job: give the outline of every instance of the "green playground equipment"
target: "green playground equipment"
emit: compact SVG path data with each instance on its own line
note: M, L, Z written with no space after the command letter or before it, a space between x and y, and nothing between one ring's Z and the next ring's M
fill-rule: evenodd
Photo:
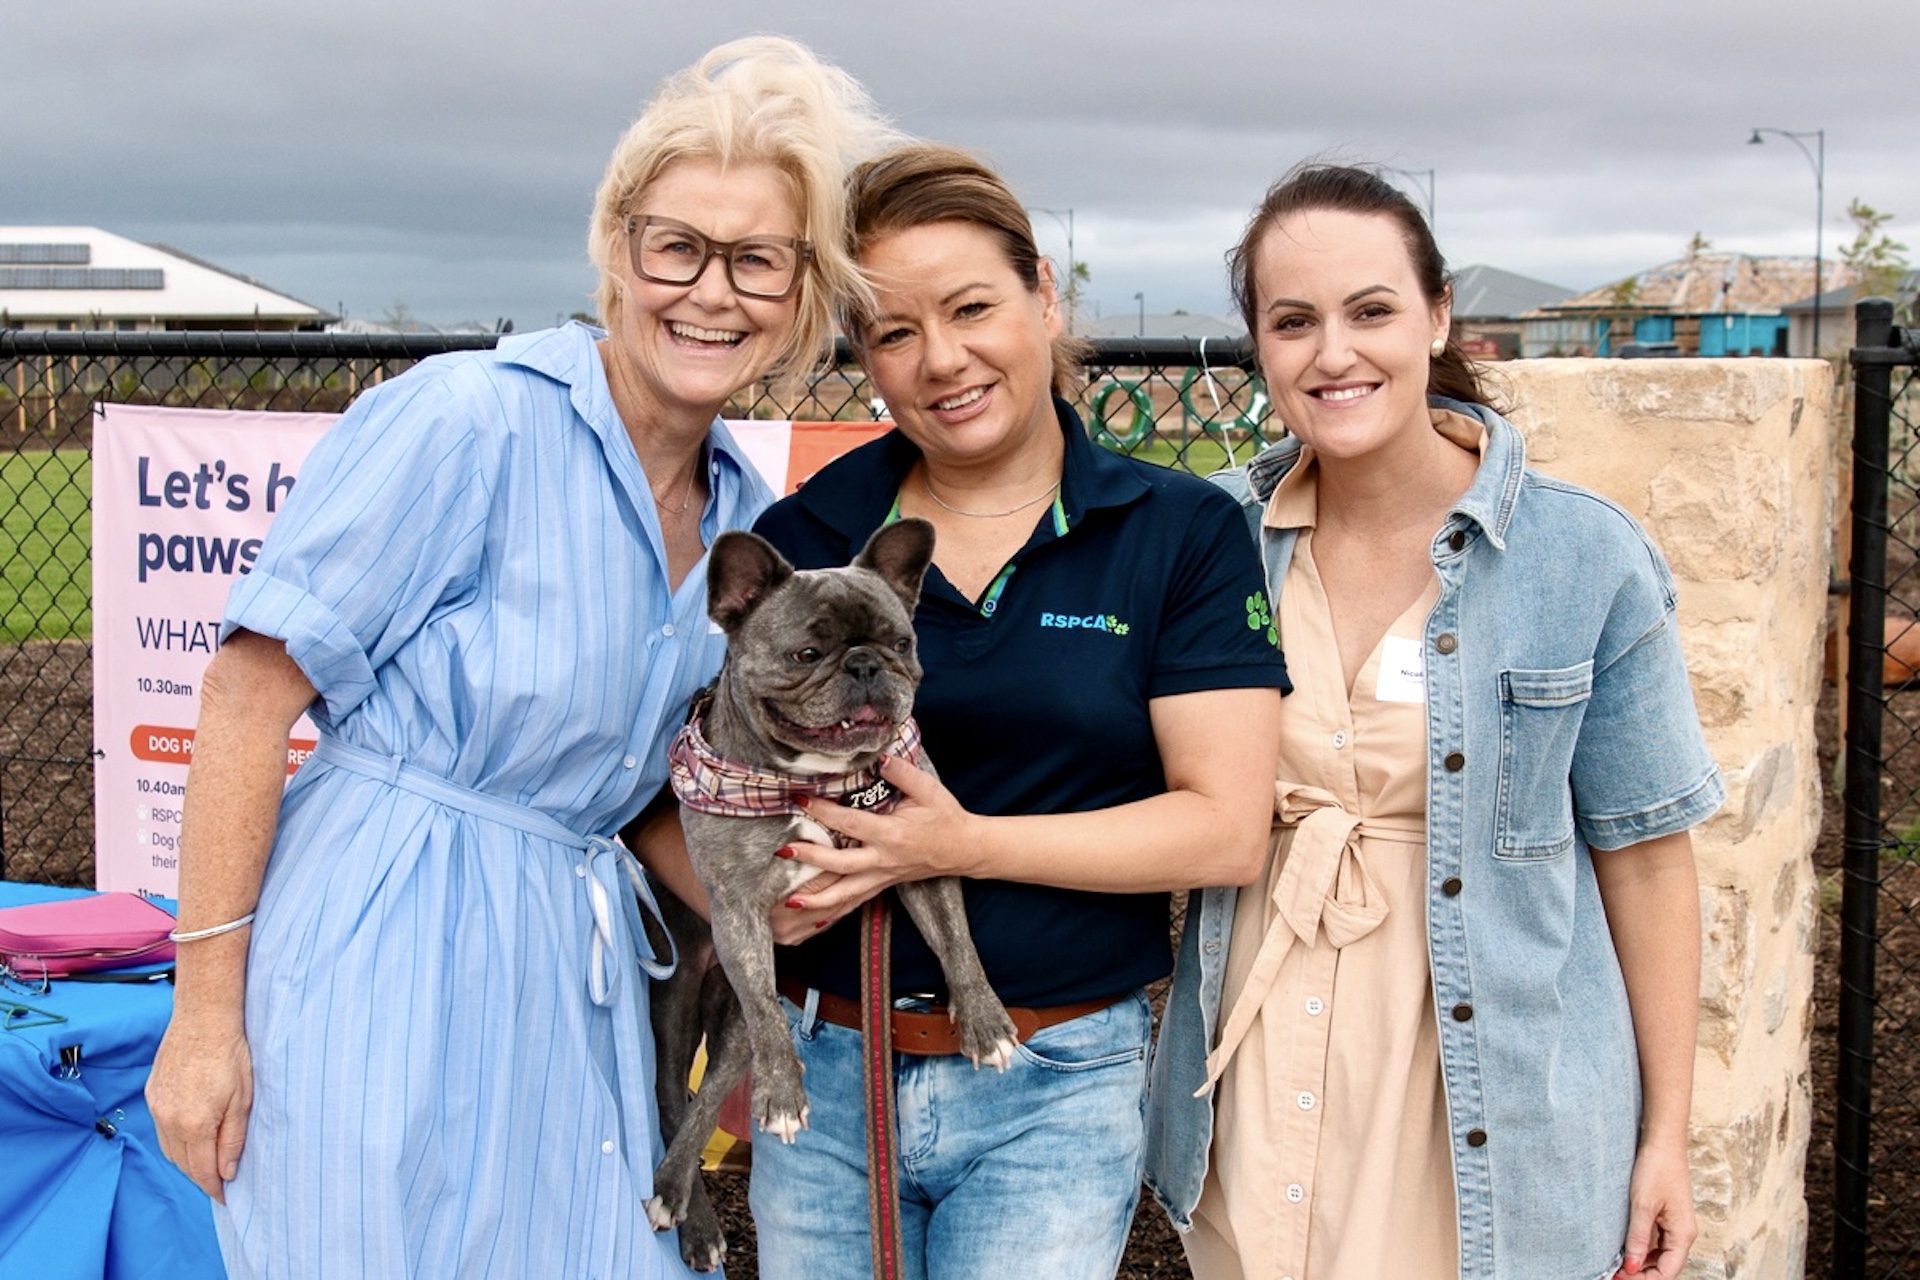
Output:
M1123 452L1130 452L1148 441L1153 434L1155 413L1151 397L1144 385L1146 380L1113 377L1099 385L1090 400L1093 434L1095 442ZM1115 430L1109 417L1110 405L1116 395L1124 397L1124 403L1130 403L1132 411L1131 418L1124 432ZM1125 404L1112 407L1116 415Z
M1189 366L1179 386L1183 439L1190 437L1193 425L1197 420L1203 433L1219 436L1224 444L1228 432L1241 431L1257 444L1261 439L1261 424L1268 411L1269 401L1265 385L1258 374L1251 375L1248 385L1251 394L1246 409L1238 410L1230 401L1222 405L1209 368ZM1204 384L1211 404L1204 409L1195 403L1192 392L1196 384Z

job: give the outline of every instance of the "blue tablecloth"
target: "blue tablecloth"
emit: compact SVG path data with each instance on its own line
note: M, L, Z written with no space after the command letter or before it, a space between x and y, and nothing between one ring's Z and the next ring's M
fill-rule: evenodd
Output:
M159 1152L143 1091L151 1063L171 1010L173 989L166 981L133 986L55 980L46 995L0 986L0 998L64 1017L67 1021L0 1031L0 1280L193 1280L224 1277L207 1198ZM83 891L0 882L0 907L80 895ZM62 1051L78 1047L77 1070L63 1070Z

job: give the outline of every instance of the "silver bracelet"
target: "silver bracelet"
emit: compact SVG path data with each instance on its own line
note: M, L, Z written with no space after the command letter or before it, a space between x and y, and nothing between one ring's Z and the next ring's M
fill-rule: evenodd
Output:
M214 937L237 930L250 924L255 919L255 912L250 911L244 915L228 922L195 930L183 931L176 929L169 932L168 939L175 943L185 943Z

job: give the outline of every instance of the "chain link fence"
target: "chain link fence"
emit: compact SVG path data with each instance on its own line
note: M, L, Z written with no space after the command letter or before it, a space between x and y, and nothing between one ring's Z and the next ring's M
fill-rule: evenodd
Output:
M496 336L343 335L307 333L0 332L0 878L91 886L94 872L92 683L91 440L94 404L117 403L255 410L339 412L360 392L437 353L490 348ZM1110 448L1205 475L1262 447L1267 407L1246 343L1155 339L1097 343L1072 396L1096 441ZM843 348L834 368L800 385L754 387L726 406L727 417L812 421L871 420L885 410Z
M1856 344L1850 354L1854 416L1844 761L1844 863L1841 903L1834 1155L1832 1274L1835 1280L1910 1276L1920 1270L1920 620L1920 330L1895 327L1892 303L1870 298L1856 308Z

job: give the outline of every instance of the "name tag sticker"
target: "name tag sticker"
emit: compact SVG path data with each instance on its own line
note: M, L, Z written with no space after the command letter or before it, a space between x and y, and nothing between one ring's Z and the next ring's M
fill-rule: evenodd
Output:
M1424 650L1420 641L1388 635L1383 639L1375 694L1376 702L1424 703L1426 699L1424 672Z

